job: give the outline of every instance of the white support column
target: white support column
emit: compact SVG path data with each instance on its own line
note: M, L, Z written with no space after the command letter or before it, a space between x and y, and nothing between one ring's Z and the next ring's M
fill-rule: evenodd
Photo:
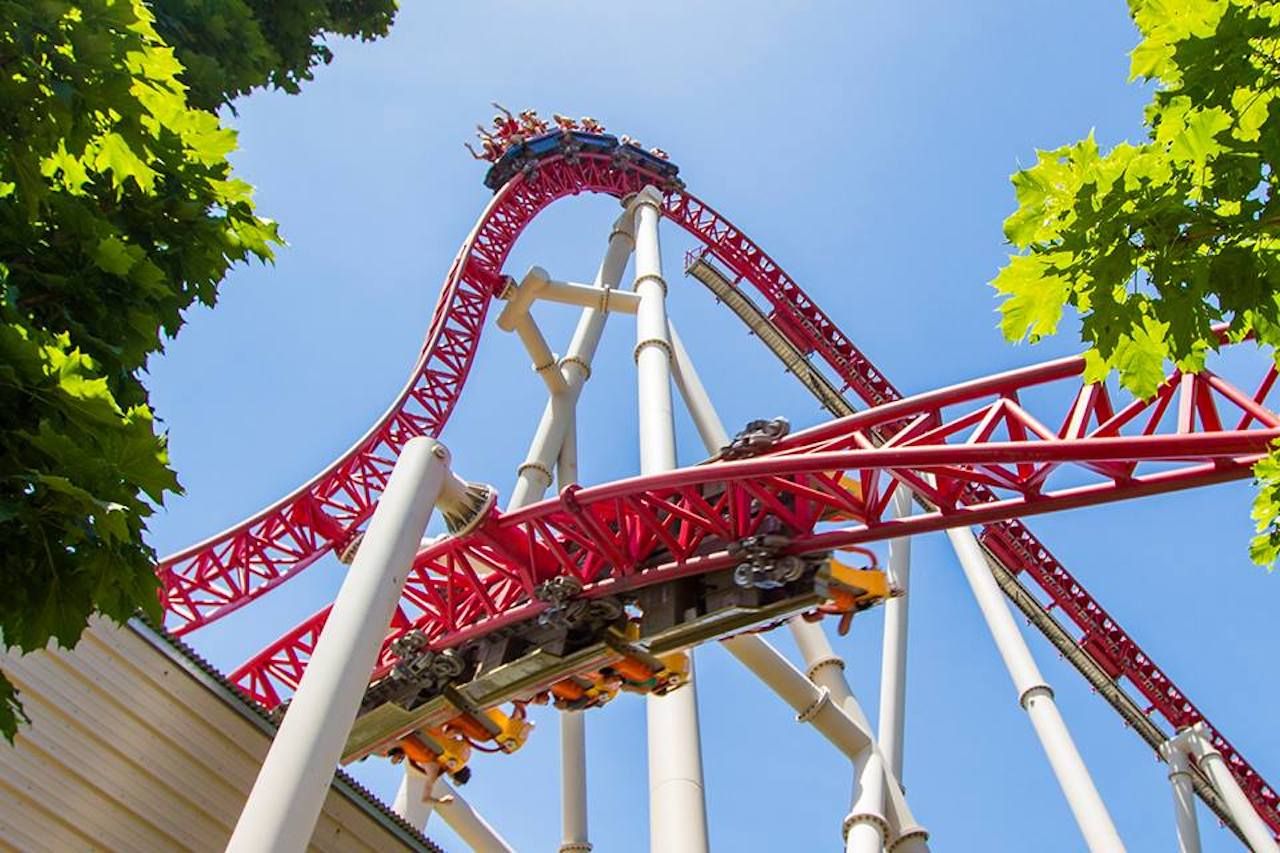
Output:
M528 317L528 308L540 292L595 290L598 296L587 301L565 355L559 362L558 371L563 387L559 392L548 382L551 392L525 461L520 467L507 510L511 511L540 500L551 485L553 464L560 488L577 481L576 404L591 371L591 365L609 312L621 304L634 310L635 294L626 293L622 300L614 296L634 244L633 216L624 212L613 225L606 251L591 289L551 282L541 270L532 271L510 305L509 325L519 330L519 317ZM585 721L580 714L562 713L560 717L562 757L562 851L589 851L586 790Z
M890 828L884 814L885 785L883 779L887 769L883 760L875 756L874 744L870 744L853 757L854 785L850 814L845 818L844 827L847 853L878 853L885 845ZM809 679L831 693L832 697L846 713L869 731L870 726L843 673L845 663L833 650L822 626L797 617L790 620L789 625L806 664ZM896 777L892 784L897 787Z
M309 842L412 561L435 504L450 481L448 450L433 439L418 437L405 444L341 588L303 678L280 727L226 849L235 853L304 851Z
M556 463L581 390L590 374L590 365L609 313L598 308L587 308L582 313L567 351L560 361L560 370L567 388L566 394L553 394L545 407L525 462L520 466L508 507L523 506L540 499L551 485L553 467ZM625 212L615 223L609 238L608 247L595 280L595 287L602 289L616 289L634 245L632 216Z
M884 602L883 644L879 712L878 741L888 769L901 781L904 777L903 769L908 623L910 558L911 537L900 537L890 540L889 547L888 579L891 587L898 590L901 594ZM898 490L894 497L895 515L904 519L912 513L911 493L906 490Z
M592 849L588 829L588 793L586 767L585 724L584 714L580 711L563 711L559 713L561 740L562 843L559 848L560 853L589 853Z
M759 637L736 637L724 642L725 647L799 710L795 703L805 701L804 708L814 707L800 719L817 725L816 715L825 706L838 711L841 717L867 733L872 730L843 673L844 662L835 655L821 626L798 617L790 620L790 627L808 667L807 679ZM848 732L846 723L836 723L833 734L844 732L846 754L850 755L854 769L854 794L851 812L844 825L849 851L877 853L885 846L885 834L893 828L897 853L927 853L927 832L917 824L907 806L895 774L882 759L871 760L876 750L868 734L862 740L862 746L849 753L858 736ZM669 324L673 353L674 379L709 454L713 454L731 441L673 324ZM810 683L809 693L793 682L796 675ZM887 822L881 812L888 812L890 818ZM884 804L886 790L889 802Z
M581 711L561 711L559 715L561 743L561 797L562 841L558 853L590 853L592 846L589 840L585 716ZM571 414L557 460L557 486L561 489L578 481L578 467L576 433L576 413Z
M889 824L894 833L893 839L885 846L893 853L929 853L928 841L929 833L924 827L917 823L906 802L902 788L895 776L886 769L885 788L885 809Z
M646 696L650 815L650 848L657 853L706 853L708 846L696 690L691 654L689 684L664 696ZM637 312L637 343L634 356L637 364L641 474L654 474L677 467L671 384L671 349L665 300L667 288L662 272L658 227L663 199L657 190L648 186L633 198L630 208L635 217L636 293L641 297Z
M413 767L406 761L401 781L393 805L393 811L413 827L422 829L432 813L435 803L431 790L442 771L438 765L432 764L420 770Z
M721 645L765 683L797 712L797 720L811 725L852 760L864 752L872 743L869 729L854 722L828 688L818 686L797 669L765 640L756 634L747 633L729 637L721 641Z
M672 349L672 372L677 387L708 454L714 454L729 444L731 439L719 417L702 382L672 323L668 322L668 331Z
M1221 753L1213 745L1205 724L1200 722L1182 732L1172 740L1180 743L1197 758L1199 768L1208 776L1219 796L1223 801L1237 828L1247 841L1254 853L1277 853L1280 849L1266 824L1259 815L1236 780Z
M641 297L637 313L637 342L634 353L638 375L640 462L642 475L658 473L676 468L677 463L671 383L672 348L669 337L666 303L667 285L663 277L658 229L661 207L661 195L651 187L647 187L630 203L635 216L635 292Z
M965 575L1017 690L1020 704L1027 712L1087 845L1091 851L1123 851L1124 847L1107 810L1056 706L1051 688L1044 680L1011 614L975 536L969 528L952 528L947 532Z
M514 853L514 848L504 840L462 796L441 776L434 784L432 791L436 811L448 826L476 853Z
M1171 786L1173 796L1178 846L1179 853L1201 853L1201 844L1195 805L1195 796L1189 758L1179 742L1174 737L1162 745L1160 751L1169 768L1168 776Z
M873 748L867 748L855 763L857 794L849 814L842 825L845 835L846 853L880 853L885 847L891 830L883 814L885 768L879 753Z

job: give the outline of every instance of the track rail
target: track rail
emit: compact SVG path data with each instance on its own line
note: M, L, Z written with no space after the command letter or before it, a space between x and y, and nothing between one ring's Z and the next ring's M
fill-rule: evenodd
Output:
M1150 718L1154 711L1175 729L1202 721L1203 716L1129 638L1103 608L1020 521L1012 520L986 527L979 538L989 567L1004 593L1034 626L1152 749L1156 757L1171 734ZM829 381L809 363L797 346L779 331L751 300L699 253L689 253L685 271L702 283L741 319L835 418L851 415L857 411ZM1275 802L1266 783L1206 720L1221 751L1259 813L1274 826ZM1192 765L1193 783L1200 798L1244 841L1221 798L1197 766ZM1153 695L1171 702L1183 711L1177 723L1161 710L1161 704L1146 697ZM1266 383L1255 392L1255 399L1266 399L1272 375L1268 373ZM1067 614L1075 632L1052 615L1051 608ZM1116 637L1118 643L1088 641L1103 634ZM1125 662L1137 667L1137 678L1125 676ZM1136 694L1126 683L1148 688ZM1009 549L1009 541L1022 543L1016 550ZM1027 584L1039 590L1038 596Z
M308 567L323 554L350 543L372 511L401 445L416 434L438 435L457 400L471 364L490 299L500 286L502 266L517 236L542 208L565 196L594 191L622 198L657 179L638 168L618 168L608 157L584 155L576 160L545 160L534 181L516 178L496 194L452 265L411 380L384 416L343 458L294 493L240 525L163 561L158 568L169 625L173 633L184 634L235 610ZM769 321L804 352L814 352L865 402L874 406L902 399L897 390L763 250L705 203L681 190L665 192L664 215L703 242L709 255L756 289L773 308ZM1128 677L1175 728L1203 717L1019 522L1006 521L985 528L983 541L1010 573L1029 572L1086 633L1081 645L1108 670ZM1274 794L1216 731L1216 741L1267 822L1279 830ZM279 653L296 665L304 665L322 623L316 616L290 634L293 642ZM995 498L991 483L972 482L955 499L958 507ZM1205 470L1198 474L1205 482L1244 474ZM1254 399L1263 400L1275 377L1272 372ZM260 701L272 702L266 682L259 682ZM402 609L392 627L402 628L411 622ZM1017 466L1018 460L1011 457L1000 464ZM981 521L981 510L965 517ZM1241 466L1239 459L1221 464Z
M560 496L505 515L496 509L472 533L443 540L419 553L407 581L396 623L384 647L383 668L392 662L390 643L409 629L420 630L435 649L452 647L537 616L546 606L536 594L541 583L566 574L580 583L586 596L610 595L736 564L727 546L774 524L786 532L791 554L824 552L891 538L1114 501L1245 477L1280 431L1280 418L1208 370L1194 376L1172 375L1152 398L1115 406L1105 388L1081 383L1085 359L1073 356L885 404L808 430L777 442L767 453L741 460L716 460L671 472L583 488L569 487ZM231 676L258 701L271 706L300 682L306 659L296 651L317 636L327 609L286 635ZM926 502L930 510L904 518L886 517L897 490L907 487ZM1052 420L1046 404L1034 415L1017 401L1031 390L1049 389L1060 402ZM1232 415L1242 428L1222 429L1223 417ZM989 500L973 500L974 489L984 489Z

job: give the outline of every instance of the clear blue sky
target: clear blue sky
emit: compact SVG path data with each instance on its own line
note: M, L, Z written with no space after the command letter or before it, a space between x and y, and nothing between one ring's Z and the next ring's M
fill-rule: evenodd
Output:
M283 495L332 460L374 421L406 380L448 265L489 195L462 144L496 98L509 106L589 115L671 153L693 190L729 215L778 259L906 393L920 391L1076 350L1070 334L1035 348L1007 346L998 335L989 281L1006 254L999 225L1013 204L1007 177L1019 162L1095 128L1103 145L1139 137L1143 90L1127 84L1127 52L1137 39L1121 1L932 3L407 3L390 38L373 44L335 44L336 60L296 97L262 93L239 103L237 165L290 242L274 267L241 268L228 279L217 311L194 310L183 333L152 366L151 384L187 494L154 519L152 541L164 554L218 531ZM1266 776L1280 780L1273 620L1280 582L1246 560L1250 486L1239 484L1033 520L1033 528ZM921 538L915 548L905 782L911 804L939 850L1082 850L1070 816L943 536ZM850 786L845 762L718 647L698 653L709 817L715 850L836 850ZM1130 850L1171 850L1174 830L1164 767L1036 633L1030 642ZM664 240L675 317L727 423L784 413L798 426L818 422L821 412L679 268L687 240L670 230ZM444 436L463 475L509 489L545 394L517 343L490 324L467 392ZM647 850L643 701L626 695L589 718L592 835L599 851ZM554 850L558 841L558 739L554 717L543 711L529 745L515 756L479 756L466 794L519 850ZM582 477L592 483L635 471L633 330L612 324L584 399ZM333 596L342 568L328 558L263 601L192 637L197 648L228 669ZM517 275L534 262L567 279L592 275L617 206L581 198L556 206L525 235L508 270ZM881 617L870 613L838 645L867 712L876 711ZM355 774L389 800L399 771L368 761ZM543 308L538 315L555 349L566 343L573 312ZM1202 810L1206 850L1238 850L1236 841ZM682 463L701 458L693 429L680 422ZM429 832L455 850L458 843L435 821Z

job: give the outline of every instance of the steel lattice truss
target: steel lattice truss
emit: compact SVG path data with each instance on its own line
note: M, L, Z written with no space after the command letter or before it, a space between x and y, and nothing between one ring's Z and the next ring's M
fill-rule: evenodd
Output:
M1194 375L1172 374L1151 400L1120 399L1101 384L1082 383L1083 358L1067 358L909 398L903 396L765 252L717 212L681 188L667 185L663 214L704 243L705 253L758 293L772 310L769 320L798 350L814 354L872 409L788 437L760 456L743 460L717 460L667 474L578 489L508 515L495 511L471 534L439 543L419 554L387 639L421 628L437 647L451 646L537 614L536 585L552 576L571 575L584 582L587 596L609 594L731 565L725 544L756 532L766 515L784 522L794 554L825 551L893 537L978 523L985 549L1009 575L1032 581L1079 629L1078 648L1118 686L1126 680L1174 730L1204 720L1200 712L1018 519L1024 516L1239 479L1280 432L1280 420L1264 403L1277 377L1273 367L1246 391L1207 371ZM659 181L656 176L600 155L544 160L533 181L518 176L499 189L452 264L412 378L379 423L336 463L288 497L234 528L167 559L158 567L168 626L177 635L195 630L261 596L328 553L348 546L370 516L403 443L418 435L439 435L462 391L491 300L504 286L503 264L521 231L555 200L589 191L621 198ZM275 707L296 687L328 614L326 609L306 620L233 673L231 678L263 706ZM1280 833L1276 794L1218 732L1212 731L1214 741L1266 823ZM885 517L896 489L909 488L926 504L925 512L899 520Z

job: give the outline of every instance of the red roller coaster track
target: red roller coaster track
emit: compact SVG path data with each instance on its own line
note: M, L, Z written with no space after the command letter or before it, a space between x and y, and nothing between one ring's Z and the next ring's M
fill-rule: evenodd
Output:
M1114 404L1104 385L1081 385L1082 359L1063 359L906 400L768 255L713 209L679 188L664 193L664 214L703 242L709 255L756 289L772 308L778 330L802 351L815 353L872 409L793 436L758 458L706 464L656 477L576 490L508 516L495 512L472 534L439 544L420 554L392 628L394 635L422 627L437 646L450 645L537 613L532 587L545 577L568 572L588 583L588 594L603 594L729 565L723 543L750 534L766 514L785 520L795 552L825 550L892 536L983 523L982 542L1009 573L1031 578L1083 633L1079 646L1115 681L1125 677L1175 730L1204 718L1017 517L1240 478L1280 430L1280 421L1263 404L1277 376L1270 369L1255 391L1243 392L1211 373L1170 376L1154 399ZM502 265L520 233L543 208L559 198L588 191L623 197L659 180L641 169L620 167L605 155L543 160L534 180L517 177L499 190L453 263L412 379L386 414L343 458L294 493L243 523L165 560L158 568L170 628L180 635L218 619L300 572L329 550L349 544L372 512L400 448L411 436L439 434L459 396L474 356L490 299L502 288ZM328 612L322 610L233 673L233 680L269 708L296 685ZM1214 740L1267 824L1280 832L1276 794L1216 731ZM1031 414L1018 392L1045 384L1072 385L1071 404L1053 420ZM930 503L929 511L899 521L882 517L895 489L906 486ZM854 522L835 527L823 521L834 514Z

